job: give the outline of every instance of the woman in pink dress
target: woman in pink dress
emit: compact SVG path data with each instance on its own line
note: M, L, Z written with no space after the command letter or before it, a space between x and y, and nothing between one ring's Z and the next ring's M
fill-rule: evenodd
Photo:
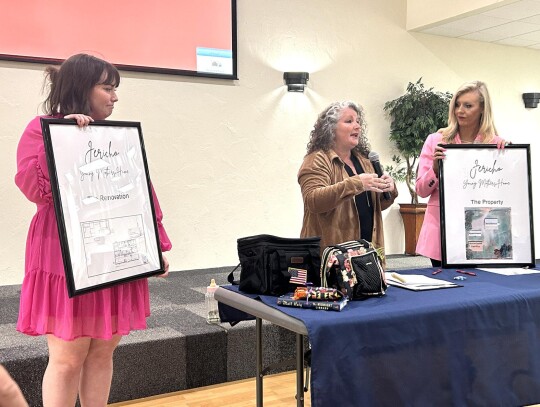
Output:
M17 330L28 335L46 335L49 352L49 361L44 375L42 391L44 407L74 407L78 394L83 407L103 407L107 404L113 371L113 353L122 336L133 330L146 329L146 318L150 315L148 279L140 279L69 298L67 289L62 257L39 116L28 124L18 145L16 184L28 199L37 205L37 211L31 222L26 245L25 274L22 286ZM78 54L69 58L59 67L47 67L46 78L50 84L49 94L44 103L45 117L57 117L75 120L79 126L85 126L95 120L103 120L110 116L118 99L116 92L120 79L117 69L108 62L86 54ZM171 243L162 224L162 213L155 194L152 190L159 235L161 251L171 250ZM165 272L162 276L167 274L169 265L164 257Z
M490 97L485 83L478 81L463 84L457 91L449 104L448 126L428 136L421 151L416 183L416 191L421 198L430 196L416 249L417 253L430 258L433 267L439 267L441 263L441 257L439 183L438 177L439 167L439 161L445 158L445 149L438 144L497 144L498 148L504 148L505 140L497 136L492 114Z

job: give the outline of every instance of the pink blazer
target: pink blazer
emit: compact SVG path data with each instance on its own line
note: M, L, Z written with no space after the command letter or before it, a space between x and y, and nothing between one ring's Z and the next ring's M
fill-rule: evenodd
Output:
M442 142L442 133L433 133L428 136L421 151L416 183L416 191L419 196L424 198L429 197L426 212L416 248L416 252L421 255L437 260L441 260L440 215L439 188L439 181L433 169L433 155L436 145ZM502 140L502 138L495 136L491 143L495 144ZM461 144L462 142L458 134L455 139L455 144ZM476 142L481 136L477 136Z

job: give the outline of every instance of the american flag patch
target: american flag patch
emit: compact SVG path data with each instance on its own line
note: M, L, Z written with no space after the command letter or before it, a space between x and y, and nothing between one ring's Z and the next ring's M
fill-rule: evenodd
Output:
M289 266L288 271L291 276L289 283L293 284L302 285L305 285L307 280L307 270L298 268L294 268L290 267Z

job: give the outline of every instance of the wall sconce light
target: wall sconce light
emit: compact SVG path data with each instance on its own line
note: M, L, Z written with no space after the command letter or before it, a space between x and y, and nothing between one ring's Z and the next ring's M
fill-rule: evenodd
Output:
M526 108L537 108L538 104L540 100L540 93L523 93L522 95L524 103Z
M309 73L305 72L284 72L283 77L288 91L299 92L304 92L304 88L309 80Z

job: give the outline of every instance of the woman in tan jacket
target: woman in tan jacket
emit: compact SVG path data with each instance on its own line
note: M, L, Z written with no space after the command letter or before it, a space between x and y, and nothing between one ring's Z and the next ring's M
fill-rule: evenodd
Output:
M301 237L321 236L321 252L327 246L361 238L370 241L378 248L384 248L383 229L381 211L392 205L397 194L393 179L386 174L378 177L368 157L370 148L366 135L366 126L363 109L351 101L333 103L320 114L311 132L306 155L298 174L298 181L300 185L304 203L304 213ZM383 199L382 192L389 192L390 199Z

